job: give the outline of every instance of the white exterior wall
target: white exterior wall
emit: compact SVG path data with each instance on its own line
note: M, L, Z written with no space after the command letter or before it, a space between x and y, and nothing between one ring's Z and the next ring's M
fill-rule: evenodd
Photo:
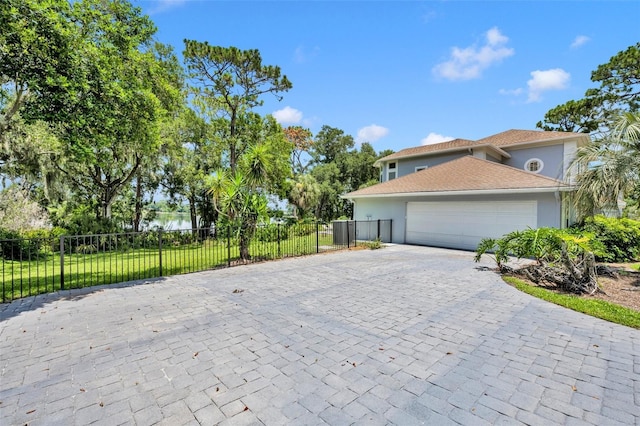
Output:
M539 193L537 194L476 195L454 196L434 196L412 197L403 196L393 197L365 198L354 200L354 220L361 220L392 219L392 243L405 243L407 202L450 201L501 201L532 200L537 201L537 221L538 227L545 227L564 228L562 202L563 195L559 193Z
M564 173L564 166L563 162L564 156L564 147L561 143L556 145L545 146L517 149L510 149L506 146L505 150L511 155L511 159L507 159L502 163L520 170L524 170L524 166L527 161L531 159L537 159L543 161L543 168L538 174L556 179L563 180Z

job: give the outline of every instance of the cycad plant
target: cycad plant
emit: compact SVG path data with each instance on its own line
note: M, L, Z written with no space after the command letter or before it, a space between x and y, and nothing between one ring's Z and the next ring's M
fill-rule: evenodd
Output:
M264 146L256 145L249 150L239 168L235 171L227 170L221 170L215 173L209 184L209 193L213 198L214 206L221 216L236 230L240 248L240 255L243 260L250 260L249 248L250 242L255 233L258 223L268 218L267 201L263 186L267 182L270 170L270 155Z

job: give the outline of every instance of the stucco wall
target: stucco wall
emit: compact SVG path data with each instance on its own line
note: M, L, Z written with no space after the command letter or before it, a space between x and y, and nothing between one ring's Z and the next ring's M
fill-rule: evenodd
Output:
M443 196L411 197L398 197L368 198L354 200L354 220L381 219L392 219L392 243L405 243L406 202L441 201L502 201L537 200L537 219L538 227L561 227L562 213L561 193L542 193L540 194L487 195Z
M543 168L539 174L556 179L563 180L563 166L564 148L562 144L555 145L522 149L505 149L512 157L504 161L504 164L511 166L520 170L524 170L524 166L527 161L534 158L542 160L543 164Z
M419 157L395 160L389 162L396 162L397 178L415 172L415 168L425 166L432 167L470 154L465 151L454 154L442 155L426 157ZM387 180L388 161L384 166L382 176L382 182Z

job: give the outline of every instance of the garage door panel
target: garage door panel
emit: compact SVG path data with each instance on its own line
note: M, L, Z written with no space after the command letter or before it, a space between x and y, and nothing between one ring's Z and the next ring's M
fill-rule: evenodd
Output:
M411 202L407 204L407 214L406 239L407 243L466 249L474 250L482 238L496 238L514 230L519 230L537 226L537 201L497 201L495 202Z

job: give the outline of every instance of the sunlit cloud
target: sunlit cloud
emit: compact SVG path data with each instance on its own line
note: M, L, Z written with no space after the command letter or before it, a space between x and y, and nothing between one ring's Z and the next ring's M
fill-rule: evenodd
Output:
M360 143L365 142L369 142L371 143L376 141L387 135L389 133L389 129L375 124L373 124L359 129L357 133L356 142Z
M537 102L541 100L541 93L552 90L563 90L568 87L570 80L570 74L562 69L558 68L543 71L539 70L533 71L531 73L532 78L527 83L528 89L529 89L527 102Z
M159 0L155 1L151 1L152 5L148 13L152 15L164 12L170 9L174 9L174 8L178 7L187 2L187 0Z
M432 132L431 132L426 137L421 140L421 145L429 145L444 142L453 140L454 138L450 136L443 136L443 135Z
M518 88L514 89L500 89L498 92L499 94L507 96L518 96L522 94L523 93L523 89L521 88Z
M468 80L481 77L484 70L508 57L512 56L515 52L514 48L505 47L509 39L504 35L500 31L497 27L493 27L485 33L485 41L483 45L479 47L473 45L465 48L453 47L451 53L449 60L436 65L432 70L435 75L452 81L461 80Z
M572 48L576 48L580 47L589 41L590 41L590 38L588 36L580 35L576 37L570 46Z
M428 23L434 20L438 17L437 13L434 11L429 11L423 14L422 15L422 20L424 23Z
M296 109L287 106L282 109L273 112L272 115L276 120L279 124L297 124L301 122L303 118L303 113Z
M303 63L308 61L318 55L320 49L317 45L313 48L309 49L301 45L296 48L294 52L293 58L296 63Z

